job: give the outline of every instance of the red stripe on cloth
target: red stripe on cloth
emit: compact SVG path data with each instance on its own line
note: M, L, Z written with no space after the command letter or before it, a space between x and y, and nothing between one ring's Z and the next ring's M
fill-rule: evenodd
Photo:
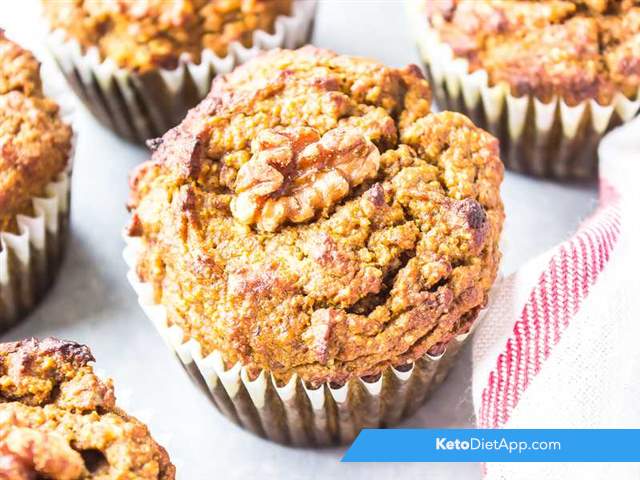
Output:
M514 327L513 331L488 378L488 382L483 391L478 421L480 428L498 428L506 423L524 391L541 368L573 318L606 265L616 244L620 231L619 195L610 185L601 184L600 206L595 214L583 223L573 237L559 246L531 292Z

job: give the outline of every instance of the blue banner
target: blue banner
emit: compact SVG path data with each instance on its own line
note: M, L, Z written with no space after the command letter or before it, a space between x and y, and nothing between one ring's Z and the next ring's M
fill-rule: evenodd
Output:
M343 458L342 462L640 462L640 429L415 429L366 429L361 432Z

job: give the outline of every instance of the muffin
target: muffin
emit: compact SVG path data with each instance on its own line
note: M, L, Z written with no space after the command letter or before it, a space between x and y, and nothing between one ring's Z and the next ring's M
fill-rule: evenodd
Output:
M187 111L198 103L209 91L212 78L217 74L229 72L233 67L255 56L260 50L281 47L298 47L310 38L316 0L165 0L98 2L86 0L64 1L42 0L44 15L48 23L50 49L72 88L99 120L122 137L140 143L163 134L182 120Z
M458 113L431 113L429 86L417 67L390 68L369 60L307 47L269 52L215 80L208 96L175 128L151 144L153 156L132 175L127 257L134 270L130 276L147 312L193 376L206 388L220 409L245 427L276 441L295 444L349 443L361 428L389 425L413 411L443 377L459 346L485 304L501 258L497 247L504 215L499 189L503 174L497 140Z
M466 113L476 124L500 138L502 158L507 168L537 176L556 178L594 178L597 173L597 147L602 136L616 126L635 117L640 105L640 0L555 0L533 1L485 0L412 0L411 5L420 52L426 65L439 107Z
M27 313L42 296L51 283L59 265L68 226L69 171L72 153L72 130L61 117L59 106L43 94L38 62L34 56L6 38L0 29L0 330L5 329Z
M111 380L103 380L95 375L89 363L95 361L88 348L77 343L50 338L39 340L33 339L0 344L0 477L15 480L45 478L53 480L108 479L175 479L175 470L165 450L152 439L146 426L117 407Z

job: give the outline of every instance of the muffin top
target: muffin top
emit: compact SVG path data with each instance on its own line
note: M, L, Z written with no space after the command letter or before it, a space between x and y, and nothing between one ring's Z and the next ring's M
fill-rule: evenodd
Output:
M210 94L181 124L150 145L155 150L150 162L143 164L132 177L130 235L141 237L143 246L137 270L142 280L153 283L158 301L166 306L169 320L202 345L204 355L218 349L229 363L240 361L254 371L266 369L284 381L294 372L313 384L328 381L340 383L354 375L374 375L387 365L403 365L430 351L437 354L454 335L467 331L485 301L499 262L498 240L504 215L499 190L503 174L497 140L457 113L430 113L430 88L417 67L389 68L370 60L340 55L307 46L296 51L280 50L267 53L213 82Z
M491 84L508 84L514 96L533 95L547 103L555 96L561 96L571 106L587 99L596 99L601 105L610 104L615 94L620 92L632 99L636 98L640 84L640 0L542 0L538 1L506 0L426 0L428 18L442 40L451 46L455 55L469 59L471 71L482 69L487 71Z
M16 214L32 214L31 197L45 194L45 186L55 179L65 168L68 162L71 148L71 129L61 120L57 104L43 95L39 71L39 64L33 55L7 39L0 29L0 231L16 231Z
M111 380L103 381L95 375L89 363L94 360L88 348L73 342L46 338L41 340L31 339L0 345L0 477L15 480L31 480L37 478L56 480L105 479L175 479L175 470L164 449L151 438L146 426L117 408Z
M121 0L107 1L81 0L67 1L43 0L44 11L52 29L63 29L67 36L78 41L83 48L97 47L103 58L109 58L121 67L141 72L160 67L170 69L176 68L181 54L186 54L194 61L199 63L202 50L207 48L222 58L227 55L229 44L237 41L248 47L252 44L252 33L257 30L272 32L277 15L290 15L292 8L292 0L147 0L139 1Z

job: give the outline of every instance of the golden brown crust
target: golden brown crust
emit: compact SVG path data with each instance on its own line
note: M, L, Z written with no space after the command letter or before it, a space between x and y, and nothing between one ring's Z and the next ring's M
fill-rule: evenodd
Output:
M54 480L107 479L175 479L175 471L164 449L153 440L145 426L116 407L112 383L97 378L89 364L93 358L88 348L76 343L47 338L42 340L30 339L17 342L0 344L0 479L29 480L36 478L48 478Z
M497 141L458 113L429 113L430 89L415 66L393 69L372 61L307 47L296 51L273 51L214 81L211 93L180 125L152 144L154 157L138 169L131 180L132 221L128 233L141 237L144 245L137 273L155 287L157 297L167 308L170 320L203 345L204 355L218 349L229 362L240 361L255 370L267 369L282 381L295 372L308 382L343 382L351 376L377 374L384 366L408 363L468 329L485 302L499 263L498 238L502 227L503 209L499 193L503 172Z
M635 99L640 85L640 2L636 0L553 0L527 1L503 0L425 0L427 4L427 16L442 40L451 46L455 54L468 59L472 70L482 69L487 70L491 84L506 83L515 96L533 95L544 101L550 101L553 96L560 96L571 106L587 99L595 99L601 104L609 104L617 91Z
M45 97L42 92L38 63L32 55L4 37L0 30L0 231L16 231L16 214L32 214L32 197L44 195L46 185L55 179L67 166L71 149L71 129L60 118L58 106L51 100Z
M22 93L27 96L42 96L42 87L39 72L40 65L33 55L16 44L6 39L0 28L0 57L1 61L0 76L0 94L3 95L11 91L17 91Z
M252 44L253 32L259 30L272 32L277 15L290 15L292 8L292 0L148 0L136 2L125 0L102 2L87 0L61 1L43 0L44 10L52 29L63 29L69 37L78 41L83 48L97 47L103 58L112 59L119 66L141 72L159 67L172 69L176 67L181 54L188 54L193 61L199 63L202 50L207 48L222 58L227 55L229 44L237 41L248 47Z

